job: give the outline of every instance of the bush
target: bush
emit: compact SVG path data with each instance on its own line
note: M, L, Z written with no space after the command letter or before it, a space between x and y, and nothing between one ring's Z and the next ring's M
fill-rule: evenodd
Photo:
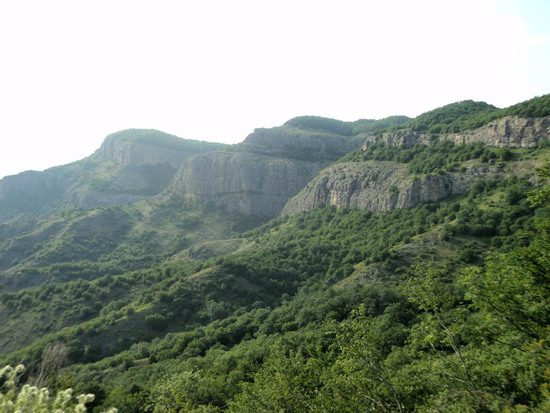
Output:
M162 330L166 328L168 323L166 319L163 315L159 314L151 314L145 318L145 323L151 328L155 330Z
M93 394L83 394L73 397L73 391L71 388L57 392L56 397L50 397L50 391L46 388L40 388L26 384L19 388L17 383L25 368L22 364L14 368L9 365L0 370L0 380L4 382L0 394L0 410L2 413L21 412L47 412L54 411L58 413L73 412L77 412L82 413L87 411L86 404L92 402L95 397ZM107 413L117 413L116 409L112 408L107 411Z

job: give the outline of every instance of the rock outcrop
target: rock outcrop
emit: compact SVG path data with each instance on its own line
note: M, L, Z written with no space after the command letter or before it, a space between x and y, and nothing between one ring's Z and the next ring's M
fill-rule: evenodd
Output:
M454 134L440 136L437 140L449 140L457 144L464 144L480 142L487 146L504 147L533 147L550 138L550 117L536 118L522 118L515 116L509 116L494 121L477 129ZM427 144L431 142L429 134L408 130L385 133L380 136L371 136L367 138L363 146L363 151L371 144L375 142L381 142L391 146L412 146L418 143Z
M169 189L171 193L182 197L185 203L194 202L208 205L249 216L270 218L278 215L288 200L299 192L318 172L343 155L360 147L364 138L344 136L322 131L307 131L283 126L269 129L257 129L231 151L219 152L211 152L194 156L184 161Z
M440 175L412 176L407 173L407 165L390 162L379 162L371 161L362 163L347 163L337 164L325 169L317 176L296 196L289 201L283 209L282 214L291 214L303 211L308 211L327 206L354 208L378 212L410 208L420 203L430 201L437 201L450 196L466 192L479 177L492 178L502 173L497 166L480 166L470 162L464 172L457 172Z
M441 138L453 141L456 144L464 144L476 142L481 142L485 145L499 147L533 147L549 139L550 133L550 117L538 118L522 118L513 116L496 120L478 129L465 133L447 135Z
M46 212L51 208L57 206L63 191L63 184L61 179L54 173L48 172L27 171L14 175L5 177L0 180L0 220L4 221L17 217L21 217L28 214L33 215L40 214Z
M245 215L250 215L269 218L278 215L285 204L290 198L298 193L322 168L323 164L263 156L255 154L236 152L214 152L206 154L198 155L188 159L181 166L169 188L171 193L181 197L186 204L195 202L209 205Z
M226 145L215 143L191 140L187 140L155 130L130 129L122 131L109 135L102 144L98 152L102 156L121 165L139 167L139 166L161 164L166 163L177 169L180 165L182 161L195 154L222 149Z
M334 161L347 153L357 149L361 146L364 141L364 137L354 136L345 136L327 132L320 131L316 132L297 129L286 126L282 126L268 129L261 128L256 130L251 134L238 146L240 150L273 156L304 160L329 161Z
M0 199L8 200L14 203L33 202L44 202L59 194L60 187L59 180L55 174L47 172L27 171L16 175L8 176L0 180Z

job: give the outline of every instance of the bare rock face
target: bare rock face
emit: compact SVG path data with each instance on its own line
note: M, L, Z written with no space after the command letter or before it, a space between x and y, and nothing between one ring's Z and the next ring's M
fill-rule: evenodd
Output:
M550 117L538 118L521 118L513 116L514 117L506 117L492 122L478 129L465 133L447 135L442 138L453 141L456 144L464 144L476 142L481 142L485 145L499 147L533 147L544 141L548 140L550 135Z
M167 148L157 147L145 144L133 142L114 140L107 140L100 146L100 153L106 158L122 165L129 166L135 166L152 165L162 163L167 163L176 169L180 165L182 161L192 154L171 150Z
M413 207L420 203L430 201L437 201L449 196L465 193L479 177L495 177L500 173L497 166L476 166L470 164L466 171L440 175L430 175L415 177L407 174L407 165L390 162L378 162L370 161L362 163L348 163L338 164L325 169L298 194L285 205L282 214L291 214L303 211L308 211L327 206L354 208L376 212L389 211L395 209L404 209Z
M288 200L299 192L315 175L321 169L323 165L316 163L269 157L255 154L236 152L213 152L206 154L197 155L185 161L180 168L170 186L168 191L183 198L183 202L197 202L205 204L250 216L273 217L277 215Z
M402 146L407 147L413 146L416 144L424 144L428 145L430 142L430 138L428 134L410 130L400 130L400 131L384 133L382 136L368 136L362 147L363 151L366 151L371 144L380 142L388 146L398 147Z
M522 118L515 116L509 116L494 121L477 129L460 133L441 136L437 140L449 140L457 144L465 144L478 142L482 142L484 145L498 147L533 147L550 138L550 117L538 118ZM375 142L382 142L390 146L412 146L418 143L425 144L430 144L430 136L424 133L408 130L385 133L380 137L369 136L363 145L363 150L366 150L369 145Z
M62 192L62 182L55 174L47 172L27 171L14 175L5 177L0 180L0 220L6 220L27 214L39 214L46 211L54 205L57 205L60 196Z
M320 131L306 131L283 126L269 129L257 129L242 143L235 146L231 152L212 152L196 155L184 161L170 186L169 191L183 198L184 202L205 204L250 216L270 218L278 215L287 201L295 195L323 168L346 153L359 148L365 138L351 137Z
M54 174L46 172L28 171L16 175L8 176L0 180L0 199L9 199L17 203L21 202L42 201L46 200L59 191L59 183L57 178Z
M363 142L365 138L338 135L338 134L320 131L319 132L300 130L285 126L267 129L261 128L256 130L245 139L239 146L244 151L296 159L307 160L316 160L333 161L350 152L359 148Z
M102 144L98 152L102 156L121 165L138 167L146 165L168 164L174 168L178 168L183 160L196 154L219 149L226 145L207 142L191 140L187 140L155 130L137 129L131 129L122 131L109 135Z

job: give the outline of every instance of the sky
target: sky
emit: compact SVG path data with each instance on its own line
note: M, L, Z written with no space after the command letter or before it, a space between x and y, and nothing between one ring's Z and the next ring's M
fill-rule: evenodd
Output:
M504 107L550 92L550 1L544 0L332 0L228 0L129 0L47 0L0 0L0 177L31 169L40 170L91 156L108 134L127 128L153 128L185 138L230 143L242 142L254 128L279 126L294 116L315 115L351 121L363 118L377 119L392 115L414 116L446 104L471 99Z

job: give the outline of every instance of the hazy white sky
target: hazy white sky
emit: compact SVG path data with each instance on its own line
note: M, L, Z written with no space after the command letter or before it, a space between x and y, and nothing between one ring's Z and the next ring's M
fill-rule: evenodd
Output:
M39 170L83 158L98 148L106 135L125 128L154 128L186 138L235 143L242 141L254 128L276 126L297 115L318 115L347 120L383 117L396 114L414 116L442 105L466 99L482 100L502 108L550 91L550 1L544 0L452 0L377 0L290 0L263 1L225 0L158 0L60 1L0 0L0 177L30 169Z

